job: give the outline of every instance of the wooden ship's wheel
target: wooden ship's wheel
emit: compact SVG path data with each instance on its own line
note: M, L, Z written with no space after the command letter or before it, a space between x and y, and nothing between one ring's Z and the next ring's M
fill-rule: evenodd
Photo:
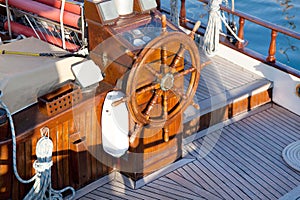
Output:
M126 89L126 96L114 105L126 101L131 115L136 124L135 129L130 138L131 145L136 138L142 127L147 126L158 128L163 128L164 140L166 143L169 139L167 126L192 103L194 106L193 98L197 88L200 75L200 59L198 50L193 40L195 31L199 28L200 22L195 25L194 29L189 36L181 32L167 32L166 25L166 18L163 14L162 19L162 31L161 35L149 42L139 54L137 57L131 52L127 53L136 59L129 74Z
M108 21L103 20L97 13L103 2L97 3L90 1L85 1L86 19L88 25L90 57L100 68L105 75L103 82L111 85L114 90L119 90L125 93L124 98L113 102L111 106L117 106L125 101L129 112L128 126L129 130L129 148L125 155L126 159L120 158L114 167L134 180L138 179L179 159L182 154L181 144L184 125L183 120L183 113L189 105L194 104L193 99L197 89L201 69L199 52L194 40L194 35L201 22L197 22L193 30L188 36L176 26L170 22L154 7L147 11L135 8L132 14L124 16ZM104 163L112 158L103 151ZM134 5L138 5L143 1L135 0ZM144 41L139 44L135 41Z

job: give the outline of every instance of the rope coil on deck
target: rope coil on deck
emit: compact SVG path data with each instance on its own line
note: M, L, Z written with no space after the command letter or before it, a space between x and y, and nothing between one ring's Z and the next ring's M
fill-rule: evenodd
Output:
M40 130L42 136L37 143L36 148L36 152L37 160L35 160L33 166L36 171L36 173L31 179L27 180L22 179L19 174L17 168L16 148L17 146L16 141L16 137L14 125L11 113L6 105L1 99L3 95L0 90L0 106L6 110L9 121L11 129L13 148L13 170L17 180L24 184L27 184L35 181L33 186L29 192L24 198L26 200L54 199L61 200L63 199L62 193L68 190L71 190L72 196L68 199L72 199L75 195L75 190L71 187L68 186L61 190L54 190L51 185L51 166L53 165L52 158L53 143L49 137L49 128L45 127Z
M300 171L300 140L292 143L285 147L282 153L282 156L286 163L291 167L298 171Z

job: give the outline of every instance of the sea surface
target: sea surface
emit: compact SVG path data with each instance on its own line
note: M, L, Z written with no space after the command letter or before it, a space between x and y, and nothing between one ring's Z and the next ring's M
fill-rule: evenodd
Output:
M264 20L292 30L300 33L300 0L263 0L265 1L257 0L234 0L234 8L239 11L246 13ZM294 39L278 32L276 47L276 59L281 62L298 70L300 70L300 40ZM269 47L271 31L270 30L259 26L246 20L244 32L245 34L245 39L248 43L247 47L256 51L264 55L268 55L268 47ZM186 0L187 16L207 24L208 14L208 8L196 0ZM239 17L232 18L225 13L223 14L238 24ZM164 6L168 6L169 1L162 1ZM228 0L228 5L231 9L231 0ZM224 1L222 5L225 5ZM227 30L224 27L223 30Z

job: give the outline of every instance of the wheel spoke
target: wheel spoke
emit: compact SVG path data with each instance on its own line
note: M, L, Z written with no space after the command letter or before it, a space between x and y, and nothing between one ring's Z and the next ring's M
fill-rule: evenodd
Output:
M156 104L158 99L162 94L162 90L156 90L153 97L147 106L145 110L144 115L145 115L147 120L149 120L150 116L150 113L152 109L153 109L155 104Z
M200 110L200 108L199 104L194 101L193 100L191 104L195 109Z
M121 104L122 103L127 101L128 99L128 97L126 96L116 101L111 104L114 108L115 107Z
M171 68L175 68L178 63L183 56L184 52L185 52L185 48L183 44L180 44L180 47L177 53L176 54L176 55L172 61L170 66Z
M201 24L200 20L199 22L198 20L195 24L193 29L189 35L193 40L194 38L195 32L198 30Z
M186 75L195 71L197 69L193 67L192 67L188 69L177 73L174 75L174 79L182 77Z
M136 91L137 95L139 95L149 91L159 89L160 87L160 83L155 83L157 84L147 86L142 88L140 88Z
M138 145L134 145L135 141L137 137L140 133L143 127L142 124L136 124L135 128L129 139L129 142L132 147L136 147Z
M182 91L182 90L174 86L172 89L174 92L178 94L178 95L175 96L179 96L182 97L185 101L187 98L187 97L185 93L183 92Z
M161 18L162 28L162 34L165 34L167 31L167 26L166 15L163 14Z
M164 91L163 98L163 105L164 119L167 120L168 118L168 102L167 91Z
M168 118L168 100L167 91L164 91L163 98L163 108L164 118L167 122ZM164 127L166 128L163 128L163 133L164 141L167 142L169 141L169 131L168 127Z
M163 129L163 133L164 141L167 142L169 141L169 128L168 127L164 127Z
M167 53L166 46L162 46L161 49L161 72L162 74L166 74L167 72L167 66L168 68L167 63Z
M153 67L148 64L145 65L145 66L147 70L153 74L156 78L161 79L162 78L162 74L158 73Z

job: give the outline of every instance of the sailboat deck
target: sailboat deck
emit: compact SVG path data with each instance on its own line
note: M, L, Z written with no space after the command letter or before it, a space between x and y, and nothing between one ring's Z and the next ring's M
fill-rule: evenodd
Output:
M191 161L184 165L137 189L132 189L122 183L111 178L101 182L97 185L93 187L87 187L81 190L77 194L77 199L278 199L300 184L300 172L295 171L286 164L282 158L281 153L284 148L292 142L300 139L300 129L299 125L300 121L300 117L276 105L272 104L261 111L216 130L184 146L185 155L183 159L191 159Z

